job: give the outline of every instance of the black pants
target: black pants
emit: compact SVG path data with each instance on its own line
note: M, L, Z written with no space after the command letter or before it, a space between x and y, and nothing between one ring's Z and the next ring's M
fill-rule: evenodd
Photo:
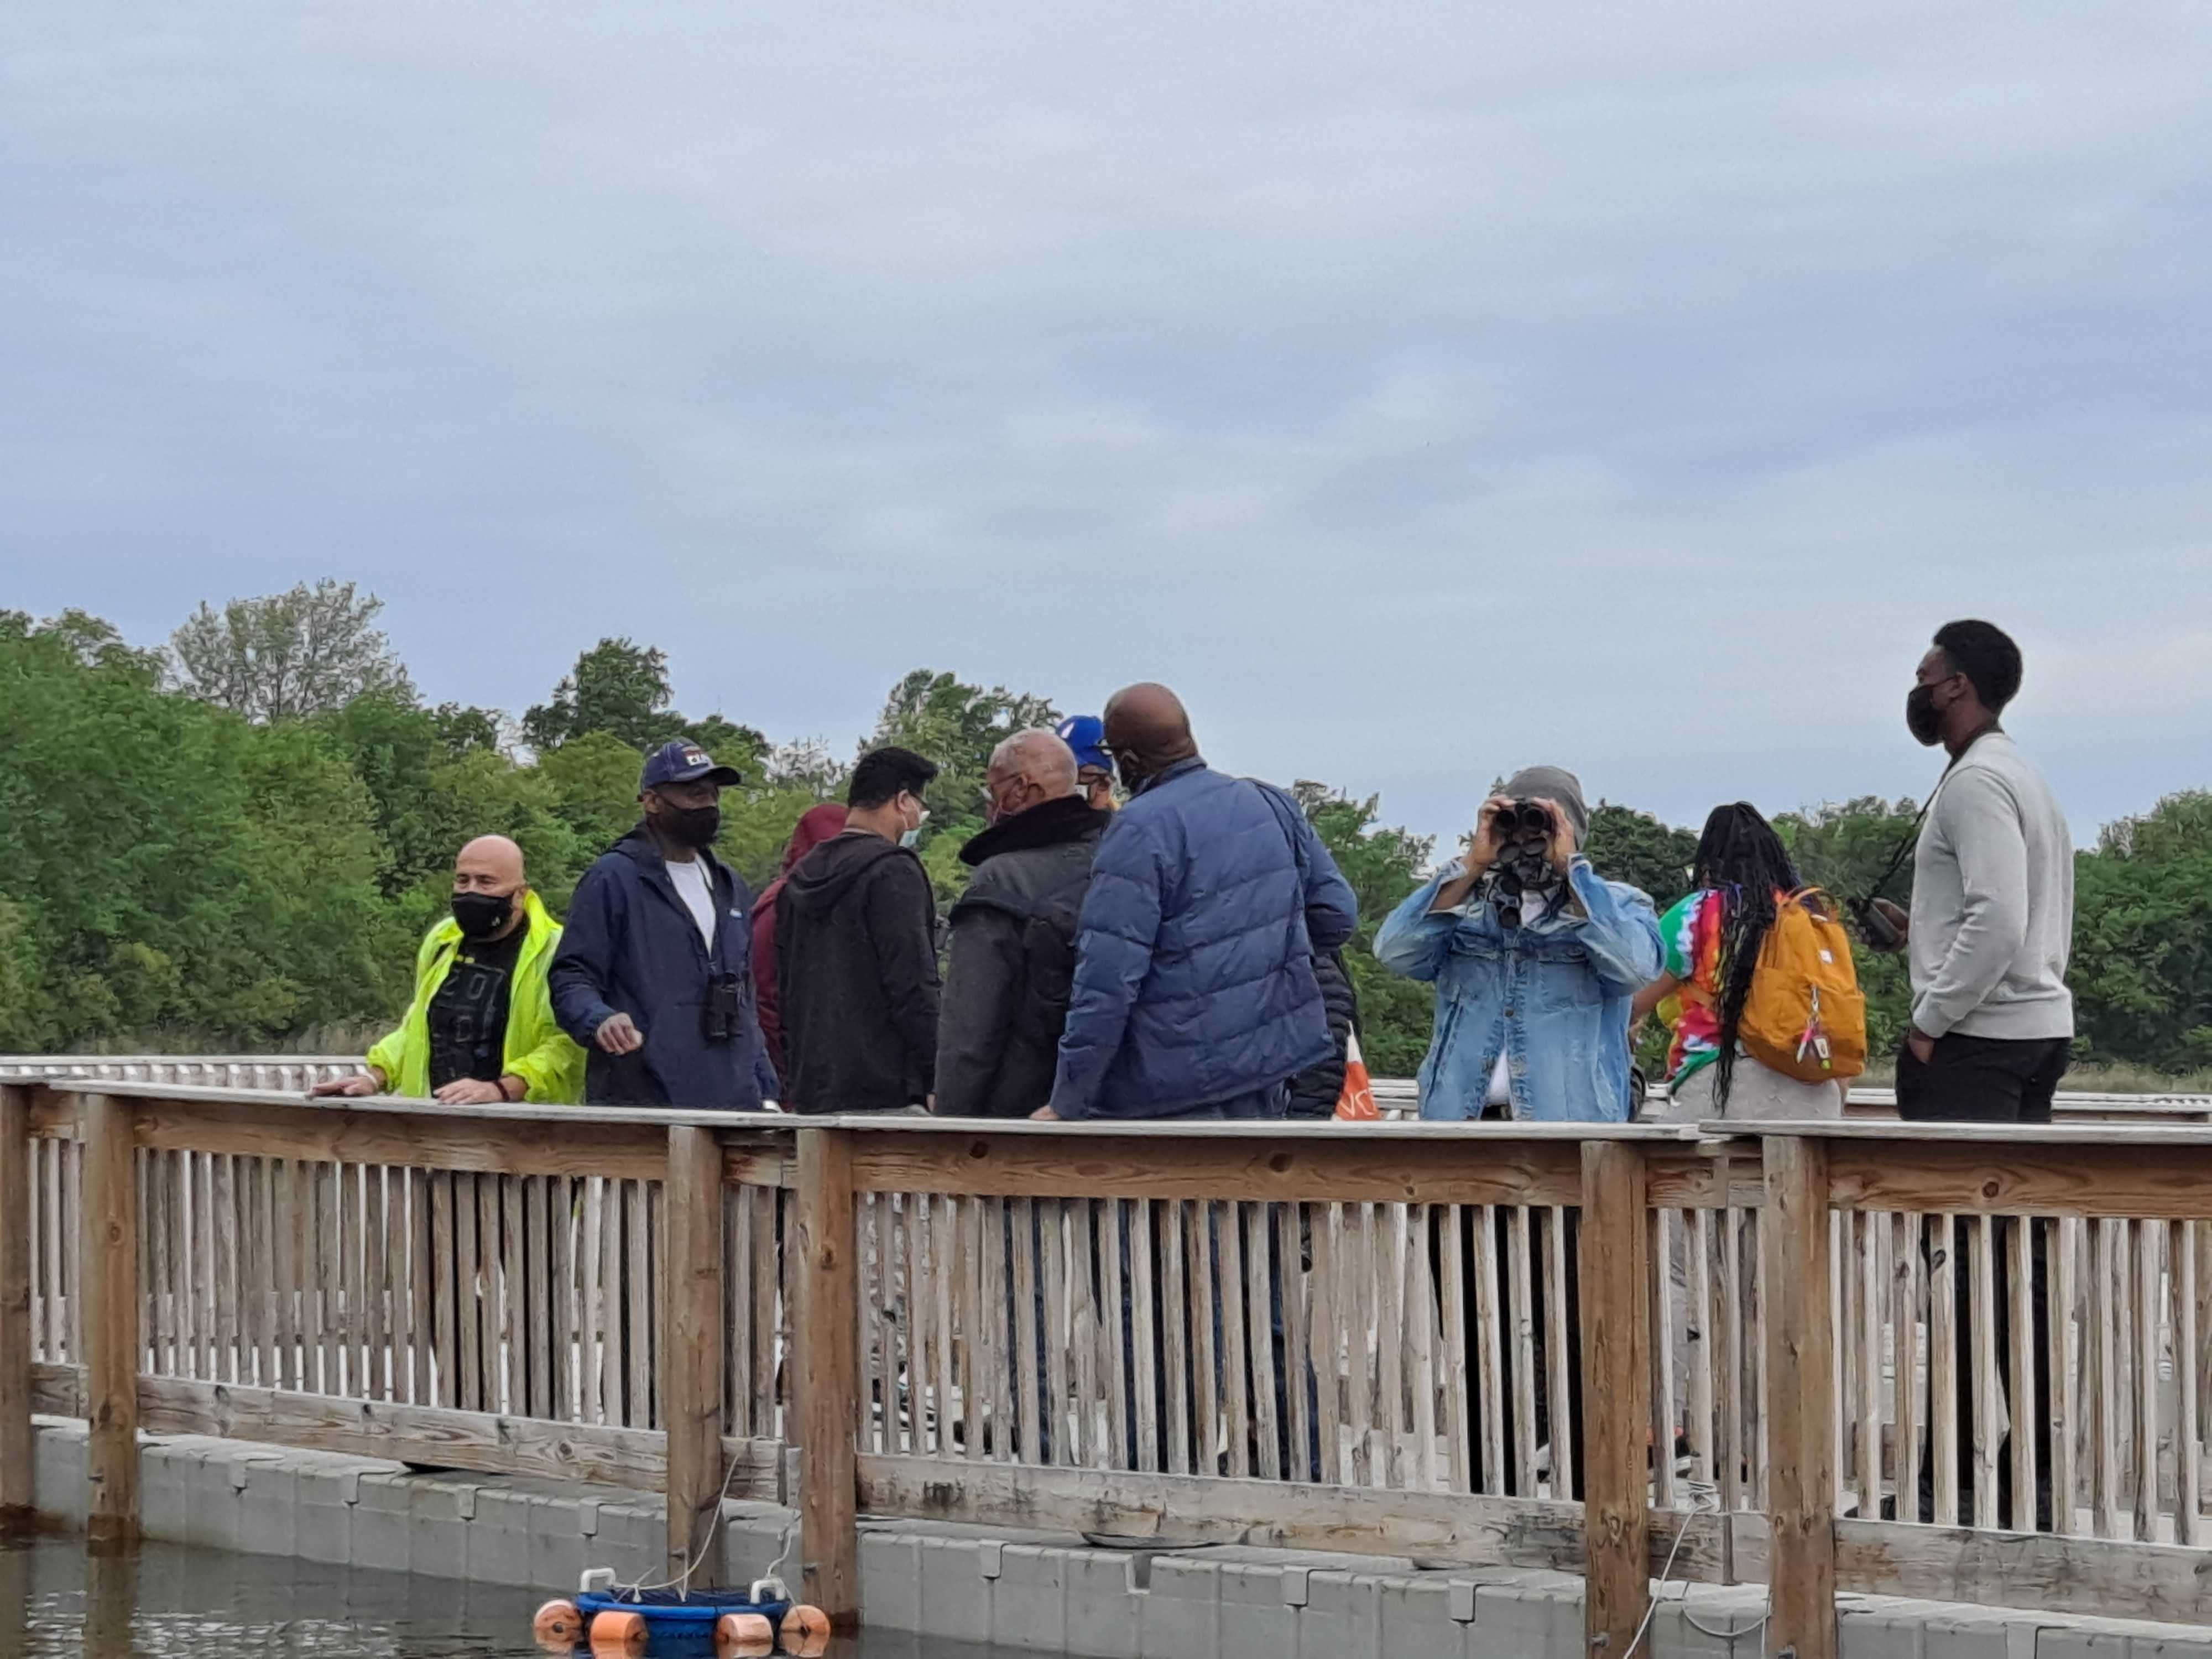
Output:
M2071 1042L2066 1038L2006 1040L1952 1034L1936 1040L1930 1060L1923 1063L1906 1047L1898 1056L1897 1092L1899 1116L1908 1121L2047 1124L2057 1086L2067 1067ZM2052 1224L2024 1217L1997 1217L1993 1230L1993 1332L2000 1386L2012 1425L2034 1435L2034 1526L2048 1530L2052 1522L2048 1266ZM2012 1462L2005 1444L1997 1445L1996 1515L1977 1516L1973 1482L1972 1434L1974 1389L1970 1237L1978 1221L1960 1217L1949 1238L1932 1235L1930 1251L1949 1250L1954 1279L1960 1524L2025 1530L2029 1521L2013 1489ZM2008 1358L2012 1337L2011 1240L2021 1225L2029 1226L2033 1400L2014 1401ZM1934 1520L1932 1460L1923 1460L1917 1506L1919 1520Z
M1936 1040L1929 1061L1921 1062L1906 1045L1898 1055L1896 1087L1899 1116L1908 1121L2019 1123L2049 1123L2054 1096L2068 1065L2071 1044L2066 1038L2020 1040L1994 1039L1953 1033Z

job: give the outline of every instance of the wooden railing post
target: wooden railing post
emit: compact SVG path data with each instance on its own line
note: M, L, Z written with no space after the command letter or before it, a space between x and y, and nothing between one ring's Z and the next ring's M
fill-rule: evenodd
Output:
M1593 1141L1583 1144L1578 1257L1583 1375L1583 1454L1586 1553L1585 1637L1589 1653L1626 1659L1650 1609L1649 1493L1650 1443L1650 1259L1646 1163L1642 1147L1623 1141Z
M1759 1223L1767 1322L1771 1617L1767 1630L1768 1653L1793 1652L1796 1659L1834 1659L1838 1650L1835 1541L1835 1359L1832 1322L1830 1204L1827 1146L1818 1140L1778 1135L1764 1139L1765 1205Z
M0 1523L23 1524L33 1508L33 1447L31 1420L29 1089L24 1085L0 1085Z
M87 1411L90 1422L88 1456L88 1546L95 1551L130 1546L138 1533L137 1382L139 1306L138 1240L133 1109L129 1100L90 1093L80 1097L83 1147L82 1212L78 1230L87 1357Z
M798 1437L801 1456L803 1597L824 1611L836 1631L856 1629L860 1613L856 1468L858 1285L852 1142L848 1132L837 1128L803 1127L798 1132L797 1235L801 1258L797 1332Z
M725 1360L727 1340L723 1323L725 1241L721 1146L713 1129L678 1125L669 1128L668 1170L665 1185L669 1259L664 1276L665 1393L666 1426L665 1493L669 1571L696 1586L710 1587L720 1583L719 1558L708 1547L726 1478L722 1442Z

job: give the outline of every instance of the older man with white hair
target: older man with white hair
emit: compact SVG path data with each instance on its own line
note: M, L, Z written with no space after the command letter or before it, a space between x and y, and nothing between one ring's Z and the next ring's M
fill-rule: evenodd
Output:
M958 856L975 872L951 915L950 964L942 998L936 1076L936 1111L944 1116L1028 1116L1050 1097L1058 1044L1066 1012L1077 925L1100 835L1112 815L1091 805L1079 787L1076 755L1055 732L1040 728L1015 733L994 750L984 779L990 826L967 843Z

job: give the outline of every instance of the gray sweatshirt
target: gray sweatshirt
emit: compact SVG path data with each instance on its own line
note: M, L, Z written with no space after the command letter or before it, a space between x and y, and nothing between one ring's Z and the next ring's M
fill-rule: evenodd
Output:
M2074 898L2074 848L2066 820L2045 780L2007 734L1995 731L1978 739L1943 779L1917 846L1909 935L1914 1027L1935 1037L1952 1032L1986 1038L2027 1040L2072 1036L2073 1002L2064 978L2070 952Z

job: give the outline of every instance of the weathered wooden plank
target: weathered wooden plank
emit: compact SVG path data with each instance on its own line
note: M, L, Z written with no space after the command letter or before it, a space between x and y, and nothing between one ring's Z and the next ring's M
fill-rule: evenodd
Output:
M1971 1424L1960 1425L1959 1409L1959 1334L1956 1328L1957 1288L1963 1266L1958 1260L1957 1233L1954 1217L1947 1213L1934 1216L1929 1273L1930 1449L1934 1524L1955 1527L1959 1520L1959 1439L1962 1428L1971 1434Z
M1413 1456L1409 1462L1407 1484L1419 1490L1432 1491L1438 1487L1437 1405L1437 1381L1435 1347L1435 1308L1429 1246L1431 1212L1427 1206L1410 1206L1404 1212L1406 1277L1409 1281L1401 1322L1407 1353L1407 1383L1412 1397ZM1293 1389L1293 1423L1303 1423L1304 1388ZM1297 1429L1293 1442L1303 1457L1304 1431ZM1310 1480L1314 1477L1301 1466L1296 1479ZM1294 1249L1288 1258L1295 1265Z
M1512 1374L1515 1426L1513 1454L1518 1493L1528 1496L1536 1492L1538 1439L1535 1382L1539 1360L1531 1259L1532 1218L1528 1206L1516 1206L1510 1213L1507 1248L1513 1337Z
M1918 1482L1922 1467L1919 1321L1920 1316L1920 1270L1925 1218L1900 1212L1892 1217L1891 1320L1893 1334L1893 1410L1897 1520L1917 1521Z
M1245 1282L1240 1206L1229 1202L1218 1207L1218 1226L1215 1246L1219 1263L1216 1284L1220 1315L1224 1426L1227 1440L1226 1474L1241 1478L1255 1474L1250 1432L1246 1349ZM1115 1358L1113 1392L1118 1400L1120 1390L1119 1347L1117 1343L1109 1346ZM1117 1442L1113 1467L1123 1468ZM1118 1316L1110 1306L1107 1316L1115 1320L1118 1332ZM1114 1280L1109 1277L1109 1300Z
M1766 1203L1760 1231L1765 1283L1791 1288L1766 1310L1768 1369L1773 1385L1768 1411L1771 1466L1768 1474L1771 1616L1766 1638L1770 1653L1794 1648L1798 1659L1834 1659L1838 1650L1834 1438L1835 1365L1830 1305L1828 1146L1817 1141L1776 1138L1765 1144Z
M19 1525L27 1519L33 1505L32 1368L33 1362L32 1311L33 1210L28 1089L19 1084L0 1084L0 1523Z
M2198 1235L2204 1224L2183 1222L2172 1241L2172 1323L2176 1387L2173 1433L2176 1445L2176 1537L2184 1546L2202 1547L2206 1541L2203 1508L2203 1445L2199 1402L2200 1389L2198 1285L2199 1270Z
M494 1118L450 1109L436 1115L398 1115L386 1111L353 1111L264 1098L249 1101L158 1100L136 1102L138 1144L162 1150L280 1156L325 1164L397 1164L493 1175L608 1175L635 1179L656 1179L665 1166L665 1127L557 1119L559 1133L549 1134L547 1118Z
M1277 1201L1572 1203L1580 1183L1577 1143L1571 1139L1436 1139L1395 1146L1388 1139L1319 1140L1304 1129L1261 1138L1176 1137L1170 1155L1158 1137L1129 1134L1041 1137L994 1130L968 1135L856 1130L855 1172L863 1189L1040 1197L1079 1193L1098 1198L1194 1198Z
M1152 1201L1146 1200L1124 1201L1121 1206L1129 1239L1128 1289L1132 1324L1131 1360L1133 1406L1131 1425L1134 1468L1155 1473L1160 1469L1159 1443L1162 1383L1155 1322L1155 1261Z
M1347 1418L1351 1437L1350 1485L1364 1486L1372 1482L1387 1485L1387 1457L1377 1470L1372 1460L1371 1436L1376 1420L1375 1381L1380 1361L1370 1346L1369 1310L1375 1306L1372 1290L1374 1236L1373 1206L1359 1204L1330 1206L1338 1233L1336 1304L1344 1323L1346 1363Z
M210 1375L234 1382L240 1379L240 1340L239 1261L240 1191L237 1177L238 1161L228 1154L211 1158L209 1189L212 1206L214 1316L212 1323L216 1364Z
M1212 1205L1201 1200L1193 1205L1186 1245L1186 1267L1192 1310L1191 1324L1194 1364L1191 1390L1194 1405L1193 1440L1193 1473L1209 1476L1218 1473L1215 1459L1222 1454L1222 1394L1217 1367L1215 1334L1217 1317L1217 1279L1212 1237L1216 1212ZM1087 1386L1083 1391L1088 1418L1090 1393Z
M1038 1349L1040 1335L1037 1322L1038 1264L1036 1258L1036 1200L1024 1198L1012 1203L1014 1324L1017 1350L1012 1369L1017 1389L1021 1461L1033 1465L1042 1462L1042 1394ZM1119 1332L1119 1297L1115 1297L1115 1330ZM914 1445L917 1453L923 1448L918 1434Z
M990 1361L986 1382L989 1424L988 1457L1010 1463L1019 1460L1018 1427L1013 1404L1016 1386L1013 1376L1018 1340L1014 1322L1012 1251L1012 1205L1001 1197L975 1200L981 1212L984 1253L982 1296L990 1313ZM896 1451L898 1441L888 1426L884 1441L886 1452ZM1089 1250L1088 1224L1079 1234L1079 1249ZM890 1352L891 1334L886 1326L886 1352Z
M2089 1143L1949 1141L1900 1135L1892 1139L1831 1141L1832 1200L1840 1208L1956 1212L1969 1214L2027 1212L2135 1218L2212 1218L2212 1144L2159 1144L2154 1148Z
M2076 1440L2081 1410L2078 1368L2070 1351L2069 1337L2074 1325L2077 1279L2076 1265L2081 1223L2076 1218L2060 1218L2051 1220L2048 1271L2050 1313L2048 1325L2051 1390L2046 1407L2051 1430L2054 1528L2060 1533L2072 1533L2076 1526L2077 1485Z
M2212 1575L2206 1574L2203 1551L2171 1545L2106 1541L2044 1534L2019 1534L1966 1528L1906 1528L1887 1523L1843 1520L1834 1527L1838 1584L1851 1592L2033 1608L2043 1612L2130 1618L2198 1625L2212 1622Z
M1571 1212L1565 1206L1553 1206L1545 1219L1543 1264L1547 1288L1546 1308L1549 1429L1552 1459L1551 1486L1553 1497L1565 1497L1575 1491L1575 1472L1580 1457L1572 1390L1566 1245ZM1674 1484L1672 1395L1671 1382L1668 1390L1669 1417L1662 1431L1654 1434L1650 1455L1670 1499ZM1647 1357L1656 1352L1648 1326L1645 1347ZM1660 1271L1663 1283L1663 1258L1660 1258Z
M1885 1301L1881 1265L1881 1240L1886 1228L1883 1218L1873 1212L1859 1215L1856 1230L1858 1328L1856 1334L1858 1511L1863 1517L1879 1517L1882 1492L1883 1419L1881 1376Z
M1268 1480L1282 1478L1281 1415L1277 1388L1279 1373L1273 1352L1271 1313L1274 1294L1265 1205L1239 1206L1244 1237L1246 1271L1244 1307L1248 1327L1248 1354L1250 1364L1254 1435L1258 1473ZM1386 1279L1383 1319L1388 1331L1402 1333L1402 1323L1391 1303L1396 1286ZM1391 1341L1387 1349L1395 1364L1399 1351L1398 1341Z
M1447 1560L1473 1565L1579 1571L1585 1556L1581 1505L1557 1501L1399 1492L1273 1481L1073 1469L1035 1470L996 1465L948 1465L933 1459L871 1455L857 1460L861 1503L872 1514L977 1524L1097 1533L1187 1544L1205 1542ZM1716 1582L1722 1575L1727 1516L1662 1513L1651 1516L1644 1571L1656 1575L1671 1553L1677 1581ZM1683 1534L1681 1549L1672 1551L1678 1528Z
M2009 1346L2009 1439L2013 1506L2009 1522L2011 1530L2023 1532L2035 1530L2037 1478L2035 1449L2047 1407L2036 1391L2032 1264L2034 1228L2039 1224L2027 1217L2014 1217L2003 1223L2008 1279L2007 1293Z
M1649 1454L1651 1504L1659 1509L1675 1508L1678 1499L1672 1447L1678 1408L1674 1382L1674 1354L1678 1337L1671 1291L1670 1250L1678 1215L1662 1207L1646 1212L1646 1260L1650 1269L1641 1289L1645 1299L1647 1386L1651 1412L1644 1425ZM1565 1322L1563 1296L1554 1291L1548 1313L1554 1334L1551 1407L1556 1417L1565 1397ZM1555 1428L1553 1439L1554 1462L1553 1495L1571 1493L1571 1479L1563 1479L1559 1463L1562 1438Z
M1478 1346L1478 1380L1481 1408L1482 1492L1488 1495L1504 1495L1508 1486L1504 1431L1504 1330L1506 1315L1495 1247L1497 1209L1487 1206L1473 1208L1473 1247ZM1456 1254L1462 1247L1456 1238L1449 1246Z
M1186 1204L1177 1199L1164 1203L1161 1257L1164 1273L1163 1306L1164 1340L1164 1364L1166 1383L1167 1470L1172 1474L1192 1474L1190 1403L1192 1378L1186 1285ZM1080 1462L1080 1457L1064 1461Z
M1466 1262L1461 1246L1463 1206L1452 1206L1431 1209L1431 1227L1442 1279L1443 1360L1444 1374L1448 1490L1459 1493L1472 1492L1472 1431L1467 1337ZM1323 1479L1333 1479L1334 1439L1323 1442L1332 1469ZM1333 1368L1323 1384L1333 1394ZM1328 1427L1334 1431L1334 1413L1325 1416Z
M935 1444L938 1455L949 1457L957 1455L953 1431L958 1417L954 1390L955 1342L951 1289L955 1278L956 1200L945 1196L933 1202L930 1231L931 1289L933 1294Z
M127 1547L139 1532L137 1348L139 1308L137 1213L131 1103L107 1095L82 1095L83 1134L82 1208L79 1242L85 1262L83 1278L86 1382L90 1431L87 1457L87 1545L96 1551Z
M979 1462L987 1455L987 1418L993 1367L1003 1364L1002 1332L1006 1312L1003 1303L988 1300L984 1261L987 1248L1003 1260L1003 1239L994 1232L985 1245L982 1200L960 1200L965 1320L961 1382L964 1449L968 1459ZM869 1449L872 1439L866 1430L866 1396L860 1449ZM867 1202L881 1203L881 1194L868 1194Z
M793 1297L787 1292L780 1268L796 1268L799 1253L786 1247L787 1234L777 1224L787 1201L781 1189L763 1188L757 1190L751 1231L752 1310L755 1346L753 1435L775 1439L789 1431L780 1390L787 1395L790 1369L781 1363L792 1318Z
M648 1184L641 1180L623 1182L624 1279L627 1327L625 1343L627 1370L624 1423L632 1427L655 1427L653 1365L653 1329L657 1313L653 1289Z
M905 1258L904 1316L908 1336L908 1395L910 1416L909 1444L917 1455L932 1449L930 1440L933 1416L930 1403L932 1370L931 1352L933 1299L927 1256L928 1195L909 1194L903 1196Z
M208 1434L240 1440L493 1473L586 1481L658 1493L665 1480L665 1436L658 1431L543 1421L532 1419L174 1379L141 1378L137 1390L142 1424L149 1432ZM732 1497L772 1503L779 1498L782 1447L771 1441L729 1440L721 1452L736 1468L730 1487Z
M1644 1627L1650 1604L1648 1459L1652 1454L1650 1283L1665 1284L1665 1261L1652 1255L1647 1190L1640 1148L1616 1143L1595 1143L1583 1149L1580 1297L1586 1411L1584 1457L1586 1538L1585 1650L1628 1654ZM1563 1389L1553 1400L1555 1425L1565 1405ZM1555 1460L1563 1437L1554 1432ZM1670 1463L1671 1448L1656 1454Z
M667 1131L666 1204L668 1245L661 1285L668 1341L660 1359L665 1396L666 1502L668 1571L692 1584L710 1588L720 1583L719 1558L707 1547L717 1523L725 1470L721 1460L725 1347L721 1324L725 1248L721 1150L711 1129L675 1126Z
M1994 1218L1985 1214L1974 1218L1968 1231L1972 1381L1973 1405L1972 1443L1975 1523L1986 1528L1996 1525L2001 1411L2000 1361L1995 1332Z
M835 1627L848 1631L857 1626L860 1605L856 1455L854 1444L855 1247L852 1139L848 1132L809 1127L799 1138L797 1234L806 1267L799 1281L803 1301L795 1323L800 1385L793 1390L802 1466L803 1597L824 1612ZM928 1464L951 1478L975 1474L975 1467L933 1458Z
M2161 1516L2160 1493L2160 1401L2158 1374L2160 1346L2159 1310L2164 1299L2162 1280L2165 1223L2148 1218L2133 1224L2135 1237L2132 1351L2135 1387L2132 1418L2135 1434L2132 1459L2135 1477L2134 1536L2141 1541L2157 1540Z
M1700 1207L1683 1213L1687 1291L1683 1314L1686 1336L1694 1332L1694 1339L1686 1341L1689 1358L1686 1420L1693 1479L1710 1484L1717 1482L1715 1358L1713 1212Z
M2121 1517L2120 1391L2118 1346L2120 1324L2115 1311L2124 1305L2124 1222L2106 1219L2096 1223L2094 1291L2085 1311L2090 1323L2094 1348L2095 1428L2094 1502L2098 1534L2107 1539L2124 1536Z
M1045 1448L1046 1462L1071 1466L1076 1462L1068 1421L1069 1361L1071 1322L1066 1236L1067 1202L1058 1200L1035 1200L1041 1220L1042 1257L1039 1265L1044 1297L1046 1372L1041 1414L1049 1443Z

